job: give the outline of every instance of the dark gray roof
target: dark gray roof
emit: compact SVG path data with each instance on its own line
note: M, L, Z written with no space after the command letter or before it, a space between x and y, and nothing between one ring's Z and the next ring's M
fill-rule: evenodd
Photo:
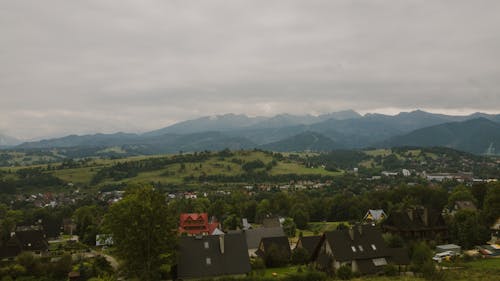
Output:
M179 279L186 279L201 278L217 276L246 274L251 270L244 233L233 233L219 236L211 235L198 237L192 236L179 238L178 275ZM223 239L223 254L221 250L221 239Z
M42 230L29 229L29 230L16 231L14 235L0 248L0 258L10 258L16 256L23 251L48 251L48 243Z
M321 236L306 236L304 237L300 237L298 242L296 248L302 247L303 248L311 255L313 254L315 250L321 239Z
M353 240L349 233L349 229L337 230L325 233L325 236L332 248L333 253L336 259L340 261L346 261L356 259L367 259L388 256L389 252L381 233L380 229L377 227L369 225L364 225L360 226L356 226L352 228ZM353 246L355 250L353 252Z
M18 239L21 245L23 251L43 251L48 250L48 243L44 233L40 230L29 230L25 231L20 231L16 232L13 238Z
M415 209L404 211L395 211L391 213L388 217L388 219L384 222L383 227L387 229L397 229L407 231L416 231L430 229L448 229L440 211L420 208L417 209Z
M257 249L262 238L270 237L274 237L285 236L283 229L280 227L272 227L270 228L258 228L246 230L244 231L246 238L248 249Z
M391 263L401 265L409 264L409 258L406 249L400 248L398 249L388 248L382 236L381 230L378 227L370 225L359 225L349 229L337 230L325 233L321 239L320 244L328 241L333 253L333 257L339 261L349 261L356 260L360 272L364 274L374 273L381 270L383 264ZM320 264L325 258L317 247L313 258Z
M266 251L273 245L277 246L280 250L286 252L287 256L290 257L291 255L291 251L289 242L288 237L284 236L279 236L281 237L270 237L262 238L261 243L260 241L259 249L257 253L259 256L264 257ZM261 251L261 250L261 245L263 249L263 251Z
M264 228L268 228L281 227L281 225L280 221L278 217L272 217L268 218L264 218L262 224L262 225Z

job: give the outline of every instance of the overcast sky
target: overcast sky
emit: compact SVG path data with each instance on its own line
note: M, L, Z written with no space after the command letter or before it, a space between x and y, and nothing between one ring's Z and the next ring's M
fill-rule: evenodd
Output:
M184 119L231 112L252 115L272 115L285 112L297 114L317 114L346 109L354 109L362 113L371 112L394 113L418 108L430 111L447 113L500 112L500 1L376 0L364 1L346 0L258 1L164 0L154 1L98 0L92 1L0 0L0 132L22 138L30 138L80 133L125 131L136 132L159 128Z

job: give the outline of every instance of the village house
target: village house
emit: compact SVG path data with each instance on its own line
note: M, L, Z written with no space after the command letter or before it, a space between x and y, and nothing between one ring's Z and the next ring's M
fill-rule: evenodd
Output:
M363 219L363 221L370 223L378 223L387 218L387 214L381 209L377 209L373 210L374 209L369 209L371 210L368 210Z
M262 238L272 237L276 237L285 236L283 229L280 227L275 227L265 228L255 228L244 231L246 239L248 250L248 255L251 257L257 257L257 251Z
M43 256L47 254L48 250L48 242L42 230L38 229L27 229L25 230L19 230L11 234L11 238L0 248L0 259L10 259L14 258L22 252L29 252L36 256Z
M397 265L400 269L407 266L410 261L405 248L388 248L382 236L382 232L378 227L370 225L358 225L347 229L333 231L324 233L313 256L314 264L318 269L329 272L334 272L342 266L349 266L353 272L357 272L361 274L375 274L383 271L385 265L390 264Z
M410 208L405 211L393 211L384 222L382 225L384 231L392 234L401 236L405 239L416 240L439 240L446 241L448 237L448 228L441 213L437 211L422 207L413 207L415 208Z
M303 249L307 252L309 256L308 259L310 259L315 251L317 246L318 246L321 239L321 236L317 235L319 236L301 236L297 242L296 246L295 246L294 250L299 249Z
M246 250L247 249L246 240L244 234L240 232L238 233L233 233L217 236L210 235L200 236L187 236L179 238L179 245L177 271L177 278L181 280L205 278L223 276L243 276L247 274L251 271L250 260Z
M207 213L184 213L180 215L180 222L178 231L181 235L185 233L189 235L208 235L213 234L214 231L219 227L219 223L214 219L210 221Z
M291 255L291 251L289 241L287 237L285 236L280 236L278 237L268 237L262 238L259 244L258 250L257 250L256 254L263 259L266 260L267 256L267 254L271 248L272 247L276 247L276 248L279 252L283 254L284 257L287 261L290 260Z

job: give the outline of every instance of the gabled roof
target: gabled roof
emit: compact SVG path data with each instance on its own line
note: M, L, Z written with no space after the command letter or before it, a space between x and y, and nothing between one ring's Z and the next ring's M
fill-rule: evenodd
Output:
M351 229L347 229L337 230L329 232L325 232L324 236L332 249L333 254L336 260L343 261L358 259L366 259L389 256L389 252L384 240L383 239L381 230L377 227L369 225L356 226Z
M320 242L321 238L321 236L307 236L303 237L300 237L295 248L303 248L311 255L313 254L316 248Z
M280 236L278 237L270 237L262 238L262 239L259 245L258 256L259 254L262 258L264 256L266 251L273 245L278 247L279 249L285 251L290 258L291 253L289 241L287 237L285 236Z
M244 233L233 233L225 235L215 236L211 235L198 237L179 237L178 273L178 277L182 279L202 278L227 275L233 275L246 274L251 270Z
M23 251L44 251L48 250L48 243L42 230L27 230L25 231L17 231L11 239L16 239L20 244Z
M378 221L387 217L387 216L383 210L381 209L369 209L364 218L365 220L369 219L370 220Z
M206 213L182 213L180 216L180 222L182 223L189 220L196 221L202 221L208 223L208 214Z
M320 245L324 243L328 243L332 251L332 256L326 256L320 251L320 247L317 247L313 257L318 263L325 265L331 257L340 262L355 260L358 266L359 271L364 274L374 273L380 271L383 265L390 263L402 265L409 264L409 259L405 249L393 249L387 247L383 238L381 230L377 227L370 225L359 225L349 229L337 230L325 233L321 238Z
M412 209L405 211L395 211L390 214L387 220L382 224L386 228L395 228L400 230L411 231L415 231L427 229L447 229L446 224L442 216L441 212L435 210L431 210L422 208Z
M246 230L244 231L246 238L248 249L257 249L262 238L270 237L274 237L285 236L283 229L280 227L274 227L272 228L257 228Z
M215 221L209 223L208 213L184 213L180 215L179 233L187 233L192 235L205 234L211 234L219 225L219 223Z
M29 230L16 231L14 235L4 245L0 247L0 258L9 258L14 257L24 251L48 251L48 243L44 235L42 230L29 229Z

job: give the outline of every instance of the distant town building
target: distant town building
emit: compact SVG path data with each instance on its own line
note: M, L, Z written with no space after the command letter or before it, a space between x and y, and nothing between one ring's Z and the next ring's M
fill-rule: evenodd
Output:
M410 171L406 169L402 169L402 175L406 177L407 177L411 176L411 172Z

